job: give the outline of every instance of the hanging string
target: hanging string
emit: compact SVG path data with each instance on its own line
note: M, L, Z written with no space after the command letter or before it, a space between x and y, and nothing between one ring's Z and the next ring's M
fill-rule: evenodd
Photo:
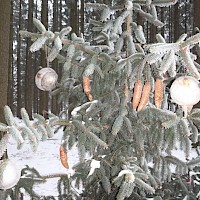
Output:
M49 67L48 53L48 48L46 44L44 47L44 48L46 60L46 64L47 66L45 67Z
M51 92L48 92L48 113L51 113L52 103L52 97ZM47 68L51 66L50 65L49 63L50 63L48 59L48 49L47 45L44 45L45 56L46 60L46 66Z

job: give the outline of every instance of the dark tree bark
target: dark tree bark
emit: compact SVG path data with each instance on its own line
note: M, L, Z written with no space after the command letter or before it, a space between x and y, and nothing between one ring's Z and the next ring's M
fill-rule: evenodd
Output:
M143 17L142 19L141 15L137 14L137 24L143 26Z
M63 3L62 5L63 1L61 0L60 0L59 5L59 11L58 9L59 13L59 29L60 31L63 27L63 23L62 25L63 18L62 7ZM58 31L58 30L57 29L57 31Z
M199 27L200 29L200 16L199 18L200 10L200 1L196 0L194 0L194 27Z
M10 30L9 47L9 60L8 77L8 87L7 102L11 109L14 111L13 100L13 90L14 92L13 84L14 86L13 79L13 75L14 71L13 68L13 1L11 1L10 19ZM16 114L15 112L14 114Z
M8 82L8 78L9 58L9 43L10 23L10 14L11 2L9 1L0 1L0 19L1 17L0 24L0 28L1 26L0 33L0 61L1 59L0 66L0 89L1 93L0 104L0 122L4 122L4 119L3 108L7 103L7 98Z
M173 11L174 9L174 15L173 20L174 24L173 22L174 28L174 35L173 33L174 37L174 41L175 41L179 38L180 34L179 21L179 2L177 2L174 6Z
M155 25L150 25L150 43L152 43L156 42L156 36L157 30Z
M84 0L81 0L80 16L80 32L84 34L84 19L85 21L84 17L85 19L84 5Z
M193 6L194 10L194 22L193 26L194 28L197 27L200 29L200 19L199 15L200 11L200 1L198 0L194 0L194 8ZM196 61L200 64L200 57L199 55ZM200 101L199 103L195 105L195 107L200 108Z
M60 8L61 4L57 1L59 0L54 0L53 7L53 30L54 32L59 30L60 28L61 23L59 23L59 18L60 20L61 22L61 16L62 12L61 11L61 6ZM52 112L56 114L58 114L59 113L57 100L57 96L55 96L51 98ZM59 60L55 59L52 64L53 67L58 74L59 72L58 73L59 67L58 61Z
M162 22L164 22L164 8L160 8L160 17ZM164 28L161 28L160 33L163 37L164 35Z
M33 111L36 113L40 112L39 111L39 94L40 92L34 83L34 94L33 107ZM40 59L38 59L40 56L40 52L35 52L34 55L34 66L33 71L34 69L34 76L37 73L38 69L36 66L38 64L39 67L40 63ZM35 18L38 18L38 1L36 1L34 7L34 14ZM34 27L33 27L33 28L37 29ZM36 31L35 29L34 31Z
M58 24L59 26L58 19L58 0L54 0L53 5L53 31L58 31Z
M172 28L173 20L172 16L173 18L172 11L172 7L169 7L169 12L168 10L169 14L169 42L173 42L172 38L173 36L173 29Z
M193 20L194 18L193 23L193 30L194 30L196 26L200 31L200 16L199 18L200 10L200 1L196 0L194 0L193 10L194 8L193 13L194 11ZM200 65L200 55L198 55L197 61Z
M39 113L42 114L43 112L48 110L48 92L42 91L40 91L39 104ZM41 20L43 24L46 28L47 30L48 28L48 0L42 0L41 18ZM46 53L45 50L41 50L41 66L43 67L47 67Z
M31 52L30 53L29 49L31 45L31 40L29 37L27 40L26 57L26 69L25 92L25 106L28 113L31 118L32 114L33 104L34 99L33 99L34 81L34 70L32 69L36 66L33 66L33 60ZM33 0L29 0L28 9L28 31L32 32L33 24L33 12L34 4Z
M77 8L78 10L77 5L77 0L70 0L70 25L72 28L72 32L77 33L75 34L79 34L79 28L78 24L79 26L78 19L78 15L77 11L78 13Z
M1 26L0 33L0 61L1 59L0 66L0 89L1 93L0 104L0 122L5 122L3 109L4 107L7 103L8 80L9 59L9 46L10 24L10 15L11 3L9 0L7 1L0 1L0 28ZM0 190L0 199L5 200L6 200L6 193L4 190ZM3 133L0 132L0 139L2 138L3 134ZM4 158L8 157L7 156L6 152L3 157Z
M18 22L17 39L17 116L20 116L20 108L23 107L22 100L22 88L21 79L22 81L21 76L21 38L19 34L20 29L21 31L22 19L22 0L20 0L19 3L19 18Z

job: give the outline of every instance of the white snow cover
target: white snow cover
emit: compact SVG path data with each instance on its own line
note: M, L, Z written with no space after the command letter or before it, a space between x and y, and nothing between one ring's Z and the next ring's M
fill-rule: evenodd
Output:
M29 167L33 167L43 176L55 174L68 174L68 176L72 175L74 172L72 168L79 160L77 148L73 147L68 153L68 157L69 169L64 168L60 162L59 153L59 148L62 143L62 139L63 131L59 130L54 136L54 137L44 142L40 142L40 143L36 152L33 152L29 143L25 142L24 146L18 151L16 143L14 140L10 140L10 142L8 145L8 155L9 159L13 161L17 165L21 168L28 164ZM37 193L43 196L51 195L55 197L58 195L57 188L57 184L58 178L50 178L44 183L36 185L34 189ZM100 168L100 161L95 160L88 157L90 159L92 159L90 172L88 176L92 174L96 168ZM172 155L180 159L185 162L185 157L183 152L179 150L173 150ZM197 157L197 153L193 149L189 158L190 159ZM171 170L174 171L175 167L171 164ZM25 200L30 200L27 196ZM196 196L200 196L200 192L199 194ZM177 146L179 146L178 144L177 142ZM101 156L104 157L104 155ZM148 164L151 165L151 163Z
M68 154L69 169L64 168L61 163L60 161L59 154L59 149L60 145L62 142L62 130L60 130L52 139L48 139L48 140L44 142L40 142L40 143L36 152L33 152L29 143L25 143L22 149L18 150L17 147L15 140L11 140L8 146L8 156L10 160L11 160L17 165L21 168L23 168L26 164L30 167L34 167L40 174L44 176L54 174L67 174L70 176L73 172L72 168L74 164L78 162L79 158L76 148L75 146ZM46 195L58 196L57 187L57 182L58 178L49 178L46 183L40 184L35 186L34 191L43 196ZM29 200L28 196L26 200Z

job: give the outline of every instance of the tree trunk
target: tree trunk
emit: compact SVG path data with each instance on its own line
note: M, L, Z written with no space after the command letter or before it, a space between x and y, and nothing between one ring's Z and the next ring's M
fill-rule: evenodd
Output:
M39 104L39 113L42 114L43 112L48 110L48 92L42 91L40 91ZM47 30L48 28L48 0L42 0L41 18L41 20L43 24L46 28ZM43 67L47 67L46 53L45 50L41 50L41 66Z
M177 2L174 7L173 9L174 11L173 23L174 27L174 35L173 33L174 37L174 42L178 39L180 35L179 24L179 2Z
M1 93L0 104L0 122L5 122L3 109L4 107L7 103L7 97L8 83L8 79L9 59L9 46L10 20L10 16L11 2L9 1L0 1L0 28L1 26L0 33L0 61L1 59L0 66L0 89ZM4 190L0 190L0 199L2 200L6 199L6 193ZM3 134L3 133L0 132L0 139L2 138ZM8 156L7 155L5 152L4 157Z
M13 85L14 85L13 78L13 72L14 74L13 65L13 1L11 1L10 19L10 30L9 47L9 60L8 77L8 87L7 102L10 107L11 107L12 111L14 111L14 109L13 102L14 104L13 95L14 90ZM16 114L15 112L14 114Z
M156 40L156 34L157 30L155 25L150 25L150 43L154 43Z
M57 31L61 30L63 27L62 20L63 22L63 17L62 8L63 2L64 1L60 0L59 5L59 11L58 9L59 13L59 29Z
M19 32L21 29L21 25L22 25L21 21L22 17L21 14L22 16L22 9L21 11L22 4L22 0L20 0L19 5L19 16L17 37L17 116L20 116L20 108L23 107L22 102L22 94L21 73L22 69L21 71L21 51L20 53L21 49L21 38L19 34Z
M194 0L194 27L199 27L200 29L200 19L199 15L200 11L200 1L196 0Z
M200 1L196 0L194 0L194 6L193 4L194 8L194 15L193 18L194 16L193 20L194 18L193 30L196 26L197 27L200 29L200 19L199 15L200 11ZM197 61L200 65L200 56L198 56Z
M58 0L54 0L53 7L53 32L57 31L61 28L58 26L62 25L60 24L58 19L60 19L60 21L61 22L61 17L60 15L63 13L61 11L62 9L58 7L61 6L61 2L59 5ZM58 108L57 98L56 97L58 96L53 96L51 100L52 110L52 111L54 114L58 114L59 113ZM56 59L55 59L52 64L52 65L56 72L58 72L59 68L58 60Z
M33 108L33 112L38 113L39 111L39 92L40 92L36 86L34 82L34 90L33 94L34 92ZM36 66L38 64L39 67L40 63L39 65L38 63L38 59L40 55L40 52L35 52L34 57L34 62L33 60L35 67L34 65L33 71L34 69L34 76L37 73L38 69ZM34 10L34 14L35 18L38 18L38 1L36 1L34 7L35 5ZM36 28L35 27L32 28L35 28L34 32L35 30L36 32Z
M169 42L174 42L172 41L173 33L172 26L173 22L172 15L172 7L169 7L169 11L168 9L169 15Z
M0 19L1 17L0 24L0 28L1 26L0 33L0 61L1 59L0 66L0 89L1 93L0 104L0 122L4 122L3 108L7 103L7 96L8 82L8 78L9 58L9 43L10 23L10 7L11 9L10 3L12 2L8 1L0 1Z
M31 118L32 114L33 104L34 98L33 99L34 82L34 72L33 68L36 66L33 66L33 60L31 52L30 53L29 49L31 45L31 39L29 38L27 39L26 56L26 76L25 85L25 106L28 113ZM33 22L33 8L34 4L33 0L29 0L28 9L28 31L32 32Z
M194 0L194 6L193 4L194 8L194 25L193 23L194 28L197 27L200 29L200 19L199 15L200 11L200 1L198 0ZM198 62L200 65L200 56L198 56L196 62ZM199 103L195 105L195 107L200 108L200 101Z
M80 32L84 34L84 21L85 23L84 19L85 21L84 17L85 19L84 5L84 0L81 0L80 16Z
M78 20L77 9L77 0L71 0L70 3L70 10L71 8L70 13L70 25L72 28L72 32L77 33L75 34L79 34Z
M162 22L164 22L164 17L165 19L164 14L164 8L160 8L160 17ZM160 32L163 37L164 35L164 28L161 28Z

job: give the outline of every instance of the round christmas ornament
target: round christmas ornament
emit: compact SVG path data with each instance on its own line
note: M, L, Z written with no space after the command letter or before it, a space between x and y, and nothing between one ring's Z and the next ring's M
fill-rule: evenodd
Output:
M200 85L198 80L190 76L184 76L177 78L172 84L170 90L171 97L174 102L182 106L185 113L187 116L187 111L190 111L194 105L200 101Z
M0 189L6 190L11 188L17 184L21 176L21 171L11 160L7 159L4 159L0 164Z
M58 77L57 73L51 68L49 67L45 67L47 68L42 68L42 69L38 71L35 77L35 82L37 87L41 90L46 91L50 91L56 87L56 85Z

